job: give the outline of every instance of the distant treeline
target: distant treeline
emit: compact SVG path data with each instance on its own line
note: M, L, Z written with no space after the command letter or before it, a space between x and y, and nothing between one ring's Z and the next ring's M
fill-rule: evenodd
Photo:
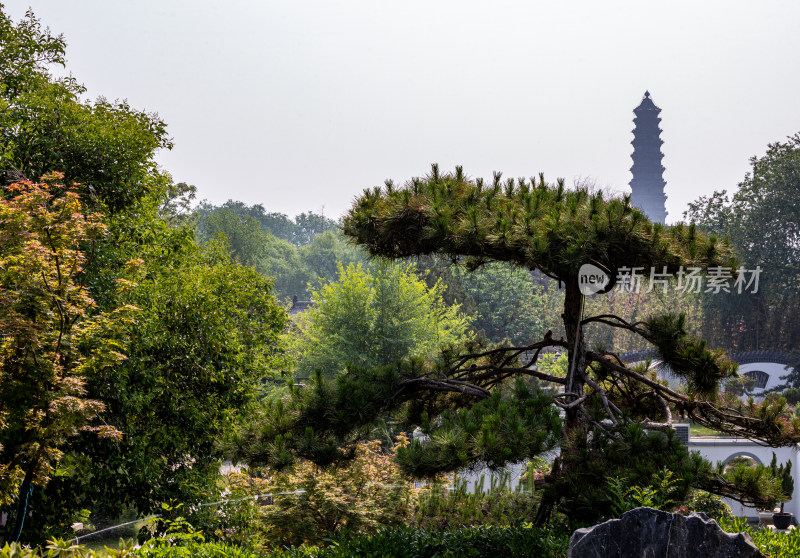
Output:
M666 295L658 289L637 294L621 293L587 299L587 312L620 314L635 322L656 311L668 310L687 313L691 332L709 341L709 345L731 352L771 349L791 353L800 364L800 274L800 134L770 145L764 157L751 159L752 169L731 196L724 190L690 203L684 218L699 228L728 239L740 257L740 266L748 270L762 269L757 292L742 294L731 288L729 292L682 292L672 288ZM262 205L248 206L233 200L219 206L203 204L196 210L199 239L226 238L234 258L273 278L279 298L308 297L308 284L337 279L337 264L360 263L368 267L371 263L364 252L346 243L339 233L338 221L310 212L291 218L281 213L267 212ZM459 304L462 310L473 317L473 327L492 340L508 339L519 344L550 328L558 335L562 324L557 311L561 294L550 278L500 263L485 266L474 272L431 255L414 261L418 273L431 285L440 280L447 288L443 296L449 304ZM614 329L596 330L595 342L623 351L643 348L635 337Z

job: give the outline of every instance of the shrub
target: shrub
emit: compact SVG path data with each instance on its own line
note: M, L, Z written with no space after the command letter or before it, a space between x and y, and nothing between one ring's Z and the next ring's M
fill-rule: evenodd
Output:
M672 511L677 504L685 500L692 486L712 474L711 466L696 453L690 453L674 435L673 431L648 433L635 423L620 424L605 431L596 429L591 437L574 439L570 450L561 454L561 470L543 490L545 500L560 502L559 509L574 521L592 523L616 517L627 510L640 506L647 506Z
M515 523L533 521L542 494L533 490L533 483L520 484L514 490L508 487L509 474L503 474L491 478L488 490L484 490L484 476L477 482L473 492L467 491L467 483L457 478L452 489L439 483L434 483L420 490L417 495L411 521L414 526L432 529L450 529L473 525L494 526L508 526Z
M686 509L687 513L692 512L700 512L704 513L709 517L719 521L723 519L730 520L735 518L730 508L719 496L703 491L694 491L684 505L680 509Z
M430 530L405 527L384 529L374 534L355 538L321 550L307 549L293 549L283 554L274 554L270 557L301 558L350 558L354 556L378 556L388 558L431 558L441 556L452 558L510 558L534 556L541 558L560 558L565 557L569 540L570 532L538 528L522 524L512 527L479 527L448 530Z
M153 547L145 546L137 550L134 556L146 558L259 558L264 555L258 554L240 547L222 542L200 542L194 541L185 545L177 546L163 546Z
M779 558L800 556L800 530L795 529L788 532L778 532L763 528L755 528L748 524L745 518L723 518L719 520L719 524L725 531L733 533L741 532L748 533L757 547L770 558Z
M48 558L52 557L65 558L99 558L103 557L122 558L137 556L133 542L120 539L118 547L114 548L105 547L105 551L97 551L90 549L83 545L75 544L68 540L55 539L47 541L45 548L30 548L17 543L5 544L0 549L0 558Z
M354 460L324 470L309 462L299 462L291 471L278 473L270 469L250 470L243 474L230 474L230 500L259 494L278 493L262 505L252 500L219 507L215 516L206 519L204 532L212 538L259 548L307 544L320 544L338 532L354 536L370 533L386 526L402 525L413 507L416 492L413 484L404 479L388 453L381 450L380 441L358 444Z

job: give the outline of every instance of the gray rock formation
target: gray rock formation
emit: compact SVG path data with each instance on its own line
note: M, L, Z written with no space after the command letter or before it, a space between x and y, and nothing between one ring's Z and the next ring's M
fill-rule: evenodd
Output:
M568 558L765 558L747 534L729 534L722 530L715 521L702 514L693 513L687 517L649 508L641 507L625 513L620 517L592 527L576 530L570 541Z

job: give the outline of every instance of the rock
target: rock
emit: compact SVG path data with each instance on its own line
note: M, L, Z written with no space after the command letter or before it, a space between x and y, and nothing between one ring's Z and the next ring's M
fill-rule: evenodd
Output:
M642 507L625 513L619 518L587 528L575 530L571 538L567 558L765 558L747 534L729 534L722 530L715 521L702 514L693 513L688 516Z

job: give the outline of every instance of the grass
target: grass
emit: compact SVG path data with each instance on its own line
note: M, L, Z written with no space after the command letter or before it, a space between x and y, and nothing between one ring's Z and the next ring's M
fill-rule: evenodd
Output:
M710 436L729 437L730 435L723 432L718 431L692 423L690 427L690 436Z

